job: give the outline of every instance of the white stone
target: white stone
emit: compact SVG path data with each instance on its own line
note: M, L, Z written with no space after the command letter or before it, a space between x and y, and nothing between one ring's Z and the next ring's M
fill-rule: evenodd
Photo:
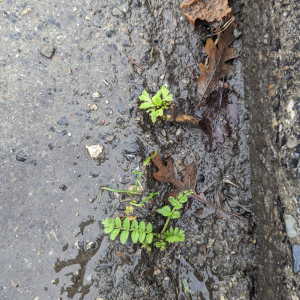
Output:
M91 146L86 146L86 150L87 149L89 154L91 158L96 159L98 158L103 151L104 147L99 145L93 145Z

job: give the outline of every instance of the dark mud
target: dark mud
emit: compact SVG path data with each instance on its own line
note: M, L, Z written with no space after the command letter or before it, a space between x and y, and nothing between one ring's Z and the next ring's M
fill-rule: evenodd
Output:
M244 99L242 59L234 59L235 73L226 80L231 94L237 97L229 104L238 105L239 121L229 122L230 130L222 143L215 143L213 151L207 152L205 148L206 135L201 129L165 122L151 123L150 117L138 109L138 97L144 89L154 93L165 83L174 96L177 111L193 115L199 99L193 77L199 75L197 63L205 60L204 43L210 33L209 27L200 24L194 30L180 13L179 3L134 0L128 1L95 1L42 4L26 3L33 11L22 15L24 4L4 3L1 9L1 22L5 44L0 58L5 75L1 80L1 199L2 240L1 259L4 270L1 277L1 298L6 299L207 299L254 299L256 271L255 253L256 241L252 216L247 214L247 222L231 217L217 220L213 214L203 220L193 215L202 205L196 200L190 200L176 225L186 231L186 242L170 246L163 253L153 249L150 254L129 242L122 246L118 239L112 243L99 224L106 217L115 217L123 213L126 205L121 194L105 193L100 203L97 199L101 185L123 190L136 181L132 171L142 171L146 192L161 192L144 208L135 210L137 216L154 224L157 231L163 227L163 219L157 215L156 208L161 207L163 195L172 188L157 182L152 178L153 166L144 167L142 161L154 150L158 150L163 157L172 156L181 176L190 162L195 161L197 168L197 193L204 192L211 201L217 189L235 213L245 213L236 203L252 211L249 141L249 105ZM84 147L98 144L105 147L98 160L92 160ZM241 4L237 1L231 5L237 18L238 30L243 31ZM51 59L40 55L40 48L54 44L55 51ZM139 69L129 60L128 55L137 61L144 70ZM15 159L21 150L27 155L25 160ZM11 278L19 284L16 289L10 285ZM233 43L242 51L240 38Z

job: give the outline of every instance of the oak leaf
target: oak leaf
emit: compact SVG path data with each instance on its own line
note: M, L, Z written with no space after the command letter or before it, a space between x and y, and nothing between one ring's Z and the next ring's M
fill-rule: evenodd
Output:
M220 34L220 38L217 45L216 45L210 37L207 41L205 48L209 61L209 65L208 69L203 63L199 63L200 75L197 80L197 89L201 97L201 98L197 106L199 106L202 99L207 97L213 90L217 84L219 79L227 75L232 68L233 67L226 62L239 56L238 49L234 48L229 48L229 45L235 40L232 34L235 24L230 25L225 31L225 32Z
M168 183L172 183L175 188L170 194L174 197L175 193L179 193L179 192L191 189L193 190L192 196L205 205L212 207L227 214L235 216L238 218L242 219L242 217L232 213L230 208L220 206L215 203L212 203L206 199L203 193L197 195L195 191L196 183L196 172L194 162L187 167L185 176L183 182L178 178L178 174L175 166L170 158L167 159L167 167L163 162L161 157L158 152L155 157L152 158L152 161L159 171L152 173L155 179L160 182ZM152 151L151 156L155 153ZM219 202L218 204L223 204Z
M201 1L197 0L184 0L179 8L182 10L183 15L185 15L190 23L195 26L195 22L197 19L204 20L208 22L221 21L221 19L231 12L231 8L228 5L228 0L205 0Z
M168 203L168 198L171 196L175 198L177 197L179 193L188 190L194 190L197 182L196 177L195 163L193 161L186 169L185 175L183 181L180 180L175 166L172 162L170 156L167 160L167 166L163 163L160 154L156 153L158 154L151 160L156 166L159 170L153 173L155 179L160 182L167 183L172 183L176 188L164 196L164 201Z
M216 88L201 104L201 110L195 112L196 116L201 119L198 124L201 129L202 129L206 136L204 140L205 142L205 150L209 152L217 150L217 145L225 143L225 137L230 136L231 132L231 127L232 125L236 126L239 122L239 112L238 97L235 93L223 88Z

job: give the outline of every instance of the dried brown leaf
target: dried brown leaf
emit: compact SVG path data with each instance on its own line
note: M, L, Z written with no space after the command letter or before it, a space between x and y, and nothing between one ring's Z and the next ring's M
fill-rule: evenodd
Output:
M228 0L204 0L200 2L199 0L184 0L180 7L182 11L183 15L185 15L190 23L195 26L195 22L197 19L204 20L208 22L221 21L221 19L231 12L231 8L228 5Z
M217 84L219 79L227 75L232 66L227 63L230 60L238 57L239 55L237 48L229 48L228 46L233 42L234 38L232 34L232 31L235 25L235 23L228 27L223 34L222 32L217 46L212 39L208 38L205 48L207 55L208 53L209 65L208 69L203 63L199 63L200 75L197 80L197 87L198 91L201 96L201 99L197 106L200 106L201 101L204 97L208 97L213 90Z
M167 158L167 167L162 161L161 157L158 153L152 160L153 162L159 170L153 173L154 178L158 181L166 183L172 183L176 188L164 196L164 201L168 203L168 198L171 196L175 198L177 197L179 193L190 189L194 190L197 182L196 177L195 162L191 163L186 169L185 175L183 181L180 180L175 166L172 162L171 158Z
M185 177L183 182L178 177L177 171L170 157L167 160L167 167L163 162L161 157L158 152L155 157L151 159L154 164L159 170L153 173L154 178L158 181L166 183L171 183L174 185L175 189L170 193L173 197L180 192L185 190L192 189L193 191L192 197L196 198L198 200L202 203L206 205L206 207L212 207L221 211L228 214L233 215L241 219L241 217L232 213L224 208L217 205L206 200L204 194L197 195L195 191L196 181L196 172L194 162L187 167ZM155 153L153 152L150 154L152 155Z

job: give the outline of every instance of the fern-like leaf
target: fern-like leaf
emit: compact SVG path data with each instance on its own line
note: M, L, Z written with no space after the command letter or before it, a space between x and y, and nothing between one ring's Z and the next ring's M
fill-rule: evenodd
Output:
M148 233L146 237L146 242L149 244L151 244L153 240L153 234L152 233Z
M146 231L151 233L153 229L152 228L152 224L150 223L148 223L146 227Z
M120 236L120 242L123 244L125 244L129 236L129 231L122 231L121 235Z
M131 235L131 238L133 243L137 243L137 242L139 238L139 232L137 231L133 231Z
M140 232L139 235L139 242L142 243L143 243L146 237L146 233L144 232Z
M111 240L115 240L115 239L118 235L120 231L120 229L115 229L111 232L110 236Z
M123 228L128 230L129 228L130 230L130 218L128 217L124 219L123 224Z

